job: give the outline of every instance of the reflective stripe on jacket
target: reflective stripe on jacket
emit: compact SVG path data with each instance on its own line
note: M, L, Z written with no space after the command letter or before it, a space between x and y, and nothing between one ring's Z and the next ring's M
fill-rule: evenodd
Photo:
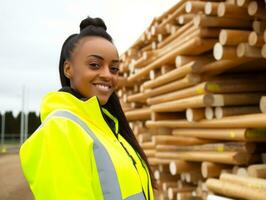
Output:
M22 146L20 150L20 158L23 171L36 200L66 200L70 199L81 200L146 200L153 200L153 193L147 167L143 161L127 141L118 133L115 135L103 118L103 112L115 122L116 130L118 132L118 124L117 119L106 110L101 108L97 98L93 97L86 101L81 101L69 93L61 92L52 92L47 94L43 100L41 108L41 116L42 124L26 142Z

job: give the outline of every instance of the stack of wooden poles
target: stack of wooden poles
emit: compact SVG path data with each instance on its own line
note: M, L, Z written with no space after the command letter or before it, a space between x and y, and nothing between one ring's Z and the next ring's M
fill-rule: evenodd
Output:
M259 200L266 199L266 166L265 162L266 124L266 19L265 1L259 0L196 1L181 0L159 17L154 18L151 24L139 38L121 57L121 73L118 92L124 110L132 128L140 144L144 150L152 167L158 186L157 199L161 200L170 199L184 200L191 199L240 199Z

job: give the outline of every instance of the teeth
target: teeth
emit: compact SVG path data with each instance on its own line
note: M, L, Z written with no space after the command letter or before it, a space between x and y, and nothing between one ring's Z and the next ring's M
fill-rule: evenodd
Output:
M110 89L110 87L105 85L98 84L94 85L99 89L103 91L109 91Z

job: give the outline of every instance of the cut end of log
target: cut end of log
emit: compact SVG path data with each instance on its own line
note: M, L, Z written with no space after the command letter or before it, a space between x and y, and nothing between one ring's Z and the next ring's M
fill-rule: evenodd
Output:
M258 9L258 3L255 1L251 1L248 5L248 14L252 16L253 16L257 13Z
M207 95L206 95L202 98L204 98L203 102L204 101L205 106L210 106L208 107L212 106L213 102L214 104L214 99L213 95L209 94Z
M215 116L218 120L219 119L223 118L223 111L221 107L216 107L215 110Z
M202 176L205 178L207 178L208 175L207 166L209 163L207 162L202 162L201 171Z
M227 34L226 30L221 30L219 36L219 42L223 45L225 45L227 41Z
M221 2L222 3L219 3L217 10L217 15L220 17L224 16L226 11L226 8L225 3Z
M204 10L204 12L206 15L210 15L212 11L212 6L211 2L206 2Z
M190 122L194 121L193 120L193 115L191 107L190 109L189 107L186 111L186 119Z
M261 97L260 104L260 108L261 112L266 113L266 96L262 96L264 97Z
M193 19L194 26L198 28L200 26L201 20L201 15L196 15Z
M236 4L237 2L237 6L241 7L245 5L246 1L247 0L237 0Z
M192 2L187 2L185 5L185 11L188 13L190 13L192 9Z
M176 175L176 166L175 161L174 163L173 161L169 163L169 170L171 174L172 175Z
M216 43L214 46L213 51L213 55L216 60L221 60L223 56L223 47L221 43Z
M205 118L209 120L212 120L214 115L213 109L210 107L206 107L205 110Z
M245 54L246 44L244 43L240 43L237 47L237 51L236 49L237 55L239 57L243 57Z
M266 44L264 45L263 46L261 50L261 54L263 58L266 58Z
M248 43L252 46L256 45L257 41L258 41L258 37L256 32L251 32L248 39Z
M159 170L155 170L157 171L154 171L154 178L157 180L161 179L160 178L160 174Z

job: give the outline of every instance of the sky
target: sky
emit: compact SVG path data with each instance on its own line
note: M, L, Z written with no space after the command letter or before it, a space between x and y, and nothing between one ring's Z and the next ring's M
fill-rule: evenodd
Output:
M59 57L62 44L69 35L79 31L79 25L80 21L88 16L101 18L106 22L108 32L113 38L115 44L120 54L126 51L146 29L150 24L153 18L160 15L174 5L178 0L94 0L22 0L1 0L0 11L0 113L11 110L16 114L21 110L24 101L24 110L29 111L34 111L38 113L41 99L47 92L60 89L60 84L58 70Z

